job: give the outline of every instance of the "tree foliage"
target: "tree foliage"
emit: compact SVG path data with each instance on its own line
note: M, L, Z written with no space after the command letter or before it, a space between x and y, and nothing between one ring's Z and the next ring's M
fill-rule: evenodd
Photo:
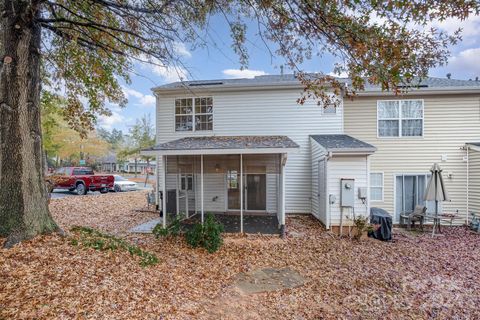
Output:
M136 123L130 128L128 136L126 137L123 149L120 150L119 155L120 158L124 158L132 155L138 156L141 150L149 148L155 146L155 128L150 115L145 114L142 118L136 119ZM150 159L150 157L142 156L148 160Z
M449 54L448 46L460 40L460 33L447 34L429 26L430 21L453 17L464 19L470 15L479 13L479 0L440 1L436 0L388 0L384 1L358 0L327 1L293 0L224 1L196 0L175 1L165 0L110 1L104 0L49 0L51 1L31 1L41 7L42 17L37 19L44 31L44 73L50 86L63 91L67 100L65 111L66 119L72 127L84 134L84 129L93 127L97 115L109 115L106 100L123 106L126 102L117 79L129 80L129 74L135 61L146 61L164 67L181 64L175 49L179 42L195 45L208 45L209 17L219 15L224 17L226 26L231 31L233 51L238 54L241 67L247 67L249 60L247 45L247 25L255 25L257 34L264 39L267 50L284 58L305 86L305 95L298 101L303 102L310 97L328 100L325 89L332 88L338 93L342 90L351 97L368 83L377 84L386 90L400 91L409 86L415 86L419 78L426 76L430 68L446 63ZM300 67L306 59L322 58L327 53L337 58L336 73L347 73L351 80L347 88L336 78L321 74L306 74Z

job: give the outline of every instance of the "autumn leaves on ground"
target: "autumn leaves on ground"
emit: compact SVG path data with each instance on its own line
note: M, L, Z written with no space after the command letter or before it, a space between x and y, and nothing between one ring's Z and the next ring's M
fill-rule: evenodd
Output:
M123 250L103 251L72 245L71 237L41 236L12 248L0 250L0 319L247 319L312 319L349 318L358 319L439 318L480 318L480 282L478 276L480 237L462 228L447 229L445 237L432 238L427 235L395 234L396 242L390 244L367 239L359 243L348 240L341 240L322 230L321 226L310 217L292 217L287 220L289 234L285 240L269 236L226 236L224 246L216 253L210 254L200 249L190 249L182 238L159 240L150 235L131 235L126 231L133 226L156 217L151 213L136 211L144 208L145 194L140 192L96 196L72 197L51 201L51 210L56 220L66 230L73 225L90 226L126 239L158 257L159 263L153 266L141 267L138 258ZM234 280L237 274L269 267L287 267L300 273L306 280L301 287L264 293L243 294L233 287Z

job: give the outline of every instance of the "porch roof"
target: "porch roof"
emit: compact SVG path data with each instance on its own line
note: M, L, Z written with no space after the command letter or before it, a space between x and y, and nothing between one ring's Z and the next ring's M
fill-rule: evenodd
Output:
M162 155L205 154L237 154L260 153L286 153L294 151L298 149L299 145L286 136L203 136L199 137L187 137L160 144L152 148L142 150L142 154L149 155L153 155L158 154Z
M372 153L376 151L376 147L370 144L357 139L345 134L328 134L324 135L311 135L311 138L315 141L321 146L326 149L327 152L338 153Z

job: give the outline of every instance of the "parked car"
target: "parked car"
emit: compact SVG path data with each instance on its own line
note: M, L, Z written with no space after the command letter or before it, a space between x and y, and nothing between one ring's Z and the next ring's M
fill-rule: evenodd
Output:
M62 167L57 170L51 175L47 177L47 181L52 185L52 189L66 189L70 191L74 191L80 195L84 195L89 191L99 191L104 194L114 187L114 175L95 175L92 169L88 167Z
M137 189L137 185L136 183L125 178L119 175L114 175L114 184L113 191L117 192L126 191L132 191Z

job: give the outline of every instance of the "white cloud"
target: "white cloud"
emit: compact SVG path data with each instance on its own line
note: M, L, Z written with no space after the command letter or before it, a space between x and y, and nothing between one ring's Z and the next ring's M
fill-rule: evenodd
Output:
M152 95L145 95L139 99L141 105L147 107L151 107L155 106L156 100L154 96Z
M122 87L123 92L127 99L129 99L132 97L137 98L135 99L139 101L135 104L146 107L151 107L155 106L156 99L153 95L145 94L131 88L126 87Z
M480 66L479 62L480 52L480 48L472 48L461 51L457 54L451 58L448 64L446 69L453 74L451 78L458 78L458 75L461 75L465 77L474 78L477 76L480 76Z
M178 54L182 56L187 58L191 58L192 56L191 52L187 49L184 43L180 42L175 42L173 46L174 51Z
M447 32L452 33L461 28L462 30L462 35L464 39L468 40L468 38L475 38L480 35L480 16L476 15L472 15L467 19L462 21L462 20L455 18L449 18L443 21L436 21L432 23L432 26ZM477 38L472 40L478 40Z
M179 81L186 80L188 79L187 74L188 76L188 73L186 69L182 67L178 66L169 66L153 65L153 72L158 75L162 77L162 79L166 82L175 82Z
M223 70L223 74L230 77L235 78L253 78L256 76L266 75L267 73L264 71L260 70L256 70L242 69L244 70L236 69L225 69L227 70Z
M125 87L122 87L122 90L127 99L132 96L141 99L144 95L142 93L133 89Z
M125 118L119 113L114 111L111 112L113 113L109 116L105 116L103 115L98 117L99 126L103 128L108 130L112 130L116 124L120 124L120 123L124 122Z
M328 75L333 77L348 78L348 73L344 71L338 74L333 72L334 71L332 71L327 74Z

